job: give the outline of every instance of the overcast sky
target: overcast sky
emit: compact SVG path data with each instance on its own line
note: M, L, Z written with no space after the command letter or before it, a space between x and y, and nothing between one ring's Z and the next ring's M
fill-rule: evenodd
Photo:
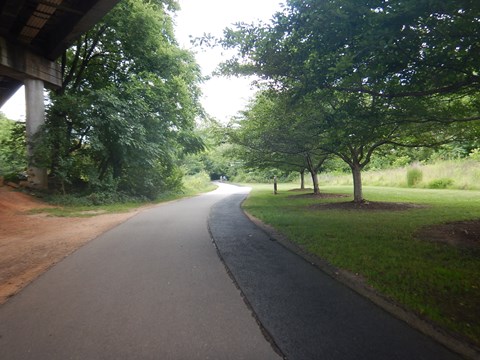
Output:
M282 0L179 0L181 10L175 15L176 35L181 46L195 52L197 61L201 67L204 75L209 75L222 60L222 53L220 49L212 49L204 50L192 48L189 36L200 37L205 33L209 33L215 36L221 36L224 28L241 21L249 23L260 19L266 21L270 19L274 12L280 9L280 4L285 1ZM247 79L214 77L202 85L203 96L202 103L207 112L212 116L223 122L227 121L244 107L254 92L250 85L251 80ZM24 92L22 87L1 109L10 119L24 119L25 109Z
M177 38L181 45L192 50L196 53L196 58L201 67L204 75L209 75L222 60L222 53L220 49L210 49L206 50L192 49L187 36L200 37L205 33L210 33L215 36L221 36L224 28L241 21L249 23L259 20L268 21L276 11L281 9L282 0L179 0L182 10L178 13L176 21L177 27ZM202 103L208 113L222 122L226 122L240 110L244 108L249 99L254 93L250 85L252 79L215 77L202 85L203 96Z

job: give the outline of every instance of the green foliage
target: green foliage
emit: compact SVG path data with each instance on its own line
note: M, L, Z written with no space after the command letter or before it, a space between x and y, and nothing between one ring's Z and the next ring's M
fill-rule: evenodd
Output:
M422 181L423 177L423 173L421 169L415 167L407 170L407 186L409 187L413 187L417 185Z
M179 48L174 37L172 12L179 5L174 1L127 0L120 2L98 25L80 38L61 61L65 71L62 88L52 93L46 126L38 142L36 161L49 169L52 187L63 192L95 192L103 186L111 188L107 193L118 191L135 197L154 199L164 192L180 189L182 172L178 168L177 163L184 154L197 152L203 149L202 141L195 132L195 120L203 115L199 102L200 93L198 85L201 80L200 71L191 53Z
M465 89L477 89L477 72L480 60L475 56L476 36L480 29L477 16L480 10L478 3L467 0L446 3L440 0L436 0L425 3L414 0L372 3L366 0L335 0L326 2L321 0L291 0L273 18L270 24L238 24L232 29L226 29L224 38L219 41L224 47L237 49L237 54L225 66L226 70L239 73L255 73L269 80L275 86L299 87L303 92L316 91L320 88L332 88L353 93L362 92L389 97L424 96L439 94L461 92Z
M202 171L193 175L189 175L184 178L183 183L183 192L186 194L196 194L214 190L217 187L211 183L210 176L206 172Z
M22 123L9 120L0 113L0 176L3 176L7 179L13 180L17 178L20 173L24 172L27 166L25 132L25 123Z
M428 183L428 188L433 189L444 189L449 188L454 184L454 180L449 178L443 178L441 179L437 179L433 180Z
M250 140L249 147L258 149L264 142L277 143L282 138L294 139L303 138L307 144L316 137L316 148L338 156L347 163L354 176L355 201L361 201L361 172L385 145L397 152L399 147L434 147L457 140L456 145L451 149L444 145L443 152L435 152L444 159L453 159L465 156L475 143L473 132L478 132L479 109L478 74L480 59L475 55L477 46L475 34L480 28L477 16L480 6L472 1L445 2L436 0L425 3L414 0L372 3L366 0L291 0L267 23L248 24L240 23L224 31L224 37L217 42L226 48L236 50L235 55L220 68L227 74L255 74L261 77L264 85L284 99L269 106L268 101L257 111L247 110L265 122L257 126L256 142L244 136L244 140ZM375 169L409 164L416 158L406 155L393 159L389 157L378 160L370 167ZM269 160L281 150L267 152L261 148ZM463 141L469 145L463 148L458 143ZM249 149L244 157L251 157Z
M472 150L471 151L469 154L469 158L472 158L470 159L480 161L480 148L476 148Z
M183 174L181 170L172 163L163 163L159 161L152 167L141 167L129 168L126 172L129 176L122 176L118 186L119 190L127 193L138 194L150 200L156 200L162 193L178 191L182 186L182 178Z
M322 209L317 206L327 203L352 200L347 198L315 199L302 197L294 198L286 185L280 184L278 196L272 196L270 186L256 186L244 205L247 211L287 235L290 240L337 267L359 274L373 287L411 310L428 318L451 331L457 332L480 345L480 319L476 316L480 297L478 282L480 274L480 258L477 250L467 250L444 244L426 241L416 232L424 226L464 220L480 219L479 192L443 190L365 188L366 195L373 201L381 201L411 203L422 206L402 211L357 211ZM351 191L346 187L323 188L324 193L347 194Z
M452 181L447 188L463 190L480 190L480 169L478 161L467 158L460 160L438 161L434 163L428 164L417 165L422 172L422 181L415 186L418 188L428 188L428 184L439 179L451 179ZM370 170L363 173L364 184L368 186L395 187L407 187L407 178L406 173L409 168L401 167L399 168L389 168L381 170ZM322 185L346 185L351 184L351 176L336 172L329 172L321 175L320 180Z
M282 171L278 169L272 168L265 169L252 171L244 170L239 171L235 177L231 180L237 183L272 183L275 176L277 177L278 182L291 182L291 176L288 172ZM294 176L298 176L298 172Z
M75 216L70 214L73 212L77 213L84 210L91 210L91 208L96 208L100 206L121 206L121 204L136 204L137 207L141 203L146 201L146 199L129 195L122 192L119 192L113 189L103 188L105 189L98 189L89 193L88 195L78 194L52 194L45 197L45 200L51 204L67 208L64 212L64 216ZM55 216L61 216L63 210L55 211Z
M200 125L196 131L198 135L205 145L203 151L184 156L182 160L182 167L186 175L193 175L201 172L205 172L209 174L211 180L217 180L222 176L226 176L230 179L236 175L239 168L243 165L244 161L236 158L237 147L227 141L227 129L216 121L208 118L207 121Z

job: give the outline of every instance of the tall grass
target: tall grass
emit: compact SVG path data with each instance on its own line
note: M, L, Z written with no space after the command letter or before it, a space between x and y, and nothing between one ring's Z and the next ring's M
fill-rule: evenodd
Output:
M367 186L408 187L407 179L407 175L410 169L414 168L422 173L422 179L413 186L417 188L443 188L465 190L480 190L480 161L471 159L465 159L463 160L456 160L440 161L433 164L416 164L412 166L391 169L364 171L362 175L363 184ZM352 185L353 183L351 174L330 174L320 174L320 185Z

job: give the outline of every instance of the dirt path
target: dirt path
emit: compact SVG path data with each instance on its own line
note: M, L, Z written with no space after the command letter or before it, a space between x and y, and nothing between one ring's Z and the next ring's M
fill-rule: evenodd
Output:
M0 305L53 265L89 241L138 213L138 211L116 214L105 214L87 218L67 218L53 217L43 214L31 215L27 214L29 210L48 207L44 202L20 192L15 191L3 185L0 189Z

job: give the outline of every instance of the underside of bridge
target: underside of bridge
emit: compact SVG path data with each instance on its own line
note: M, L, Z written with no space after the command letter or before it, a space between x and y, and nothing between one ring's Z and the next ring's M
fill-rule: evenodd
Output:
M44 104L43 91L44 87L53 88L61 86L62 76L60 67L56 60L80 35L94 26L120 0L0 0L0 107L24 84L26 89L27 140L31 140L33 136L44 122ZM32 187L47 188L47 178L45 170L29 166L29 182ZM33 155L34 149L28 147L29 156Z

